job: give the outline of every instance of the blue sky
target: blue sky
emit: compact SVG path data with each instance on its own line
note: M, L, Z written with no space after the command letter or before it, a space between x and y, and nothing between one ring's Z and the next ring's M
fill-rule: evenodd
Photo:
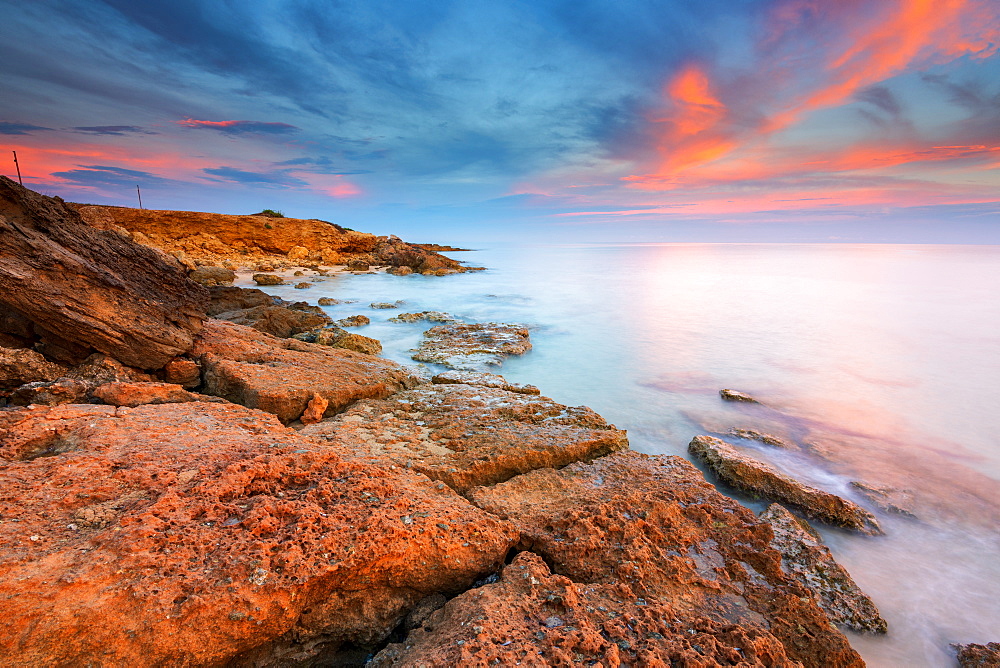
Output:
M769 1L381 2L178 0L174 2L0 0L0 146L17 151L27 186L76 201L132 205L139 184L147 207L246 213L268 208L418 240L471 242L504 239L670 241L886 241L1000 243L1000 4L994 0Z

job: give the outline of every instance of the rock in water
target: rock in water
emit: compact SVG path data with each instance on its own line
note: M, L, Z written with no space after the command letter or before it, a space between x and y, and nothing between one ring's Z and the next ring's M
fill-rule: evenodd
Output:
M442 364L459 370L480 371L501 365L505 356L525 354L531 347L528 329L521 325L497 323L480 323L476 324L457 324L436 326L426 331L424 337L412 358L418 361Z
M117 232L97 230L83 222L78 213L56 198L46 197L24 188L5 177L0 177L0 284L0 306L17 312L31 322L39 349L48 356L75 364L96 349L134 367L156 370L191 347L205 317L208 295L206 289L189 280L183 268L157 251L135 243Z
M366 647L381 642L422 599L435 592L452 596L499 567L517 534L511 526L477 509L449 489L398 467L347 458L334 447L319 445L281 426L272 415L234 405L195 402L131 408L77 405L0 411L0 514L4 519L0 552L0 664L30 666L179 666L296 665L346 642Z
M1000 668L1000 643L994 642L990 642L984 645L975 643L965 644L953 644L957 651L957 658L960 668Z
M887 623L881 616L873 601L858 587L849 574L834 558L819 536L805 520L800 520L779 504L772 504L759 517L771 525L774 536L769 545L782 554L782 568L816 594L818 603L827 613L832 621L856 631L883 634L887 632Z
M777 501L795 506L808 516L839 526L856 530L864 534L875 535L883 533L876 518L868 511L846 499L801 483L766 464L739 452L731 445L717 438L702 435L694 438L688 445L689 452L701 459L725 482L739 489Z
M739 391L728 389L722 389L719 394L722 399L728 401L751 403L761 403L748 394Z
M539 469L491 487L473 488L467 496L482 508L513 523L521 530L520 554L501 573L500 581L462 593L433 615L403 643L388 646L374 661L374 666L529 665L682 666L864 666L862 661L803 586L781 570L779 554L767 545L772 532L747 509L718 493L691 464L678 457L652 457L628 451L558 469Z
M537 468L563 466L575 461L590 459L629 447L625 432L614 427L589 408L564 406L547 398L514 393L501 389L455 384L441 385L431 384L395 394L380 401L361 401L334 419L303 429L301 433L340 444L354 451L392 460L436 480L441 480L461 494L473 486L493 484Z

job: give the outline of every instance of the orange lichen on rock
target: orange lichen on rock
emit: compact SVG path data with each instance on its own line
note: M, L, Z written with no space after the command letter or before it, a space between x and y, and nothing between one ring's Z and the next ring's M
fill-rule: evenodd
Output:
M266 657L273 665L334 650L345 641L368 646L382 640L418 602L433 593L454 594L499 567L517 531L474 507L446 487L397 467L345 458L337 448L318 445L284 427L270 414L233 405L196 402L132 408L72 405L0 411L0 518L4 538L0 547L0 655L24 665L219 665L245 657Z

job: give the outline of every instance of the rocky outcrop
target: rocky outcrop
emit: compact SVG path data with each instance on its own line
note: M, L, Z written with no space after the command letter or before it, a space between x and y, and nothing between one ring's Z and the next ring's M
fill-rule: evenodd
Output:
M417 361L441 364L458 370L481 371L502 365L504 358L511 355L521 355L532 349L528 329L520 325L496 323L481 323L477 324L458 324L435 326L426 331L418 348L411 357Z
M521 394L536 395L541 394L537 386L509 382L502 375L479 372L451 370L433 376L431 382L437 384L462 384L500 389Z
M449 489L401 468L346 458L335 447L318 445L281 426L273 416L234 405L193 402L131 408L108 406L63 406L0 411L0 517L4 518L0 557L0 655L20 665L284 665L325 658L345 643L368 647L382 641L422 599L434 594L453 595L499 567L517 532L472 506Z
M334 321L334 324L340 327L355 327L364 326L370 324L370 318L364 315L355 315Z
M12 389L27 383L51 381L63 376L67 371L67 366L48 361L42 354L30 349L12 349L0 347L0 392Z
M689 452L700 459L726 483L738 489L796 507L809 517L871 535L883 533L877 520L869 511L846 499L804 484L760 461L739 452L731 445L719 439L708 436L696 436L688 446Z
M239 311L264 306L273 306L285 304L284 300L255 288L244 288L228 286L211 286L209 290L210 299L206 311L207 315L214 317L222 313Z
M258 273L251 276L256 284L266 286L283 285L285 280L281 277L273 274L265 273Z
M267 294L257 289L245 289L234 287L214 287L210 289L211 299L207 312L212 317L250 327L283 339L330 324L332 320L320 307L311 305L305 302L289 302Z
M137 368L156 369L190 348L204 318L207 294L204 288L189 280L182 268L157 251L135 243L115 232L98 230L84 223L77 212L58 199L46 197L21 187L5 177L0 177L0 282L5 287L0 294L0 310L12 311L31 323L34 347L50 358L75 364L96 350Z
M991 642L984 645L975 643L965 644L957 644L953 645L957 651L957 659L958 663L961 668L1000 668L1000 643L995 642Z
M293 339L278 339L250 328L222 321L208 320L191 353L201 364L203 375L202 392L224 398L235 403L273 413L286 423L299 418L315 392L329 401L328 416L341 411L357 400L369 398L381 398L417 383L418 379L401 366L389 361L351 351L303 342Z
M881 616L873 601L857 585L846 570L837 563L817 532L804 520L797 518L780 504L772 504L759 517L770 524L774 535L769 545L782 555L782 567L784 571L797 579L816 595L818 604L828 615L832 621L855 631L882 634L887 633L887 623Z
M379 340L343 330L339 327L327 327L293 335L298 340L321 345L342 348L370 355L378 355L382 350L382 346Z
M474 488L467 496L480 507L515 524L521 532L519 547L542 558L522 555L504 570L501 582L464 593L430 617L424 629L413 632L404 644L391 646L379 658L403 665L479 665L498 661L502 666L521 660L523 665L566 665L597 660L613 665L756 665L863 666L861 660L802 585L782 571L780 554L768 546L773 532L745 508L718 493L691 464L678 457L649 456L627 451L557 470L539 469L492 487Z
M457 385L424 385L379 401L360 402L332 420L304 428L301 433L329 441L376 458L387 458L436 480L441 480L460 493L474 486L494 484L533 469L563 466L575 461L587 460L628 447L626 433L611 426L588 407L565 407L545 397L529 396L481 386Z
M222 267L210 266L202 266L190 272L188 276L192 280L205 286L231 286L236 278L236 273L230 269Z

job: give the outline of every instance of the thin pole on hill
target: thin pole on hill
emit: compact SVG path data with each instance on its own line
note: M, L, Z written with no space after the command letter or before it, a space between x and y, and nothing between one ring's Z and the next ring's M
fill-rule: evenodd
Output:
M143 209L141 198L141 193L139 187L139 185L136 186L138 196L139 206L140 209Z
M19 183L23 188L23 183L21 175L17 158L16 151L13 151L13 158L17 173Z

